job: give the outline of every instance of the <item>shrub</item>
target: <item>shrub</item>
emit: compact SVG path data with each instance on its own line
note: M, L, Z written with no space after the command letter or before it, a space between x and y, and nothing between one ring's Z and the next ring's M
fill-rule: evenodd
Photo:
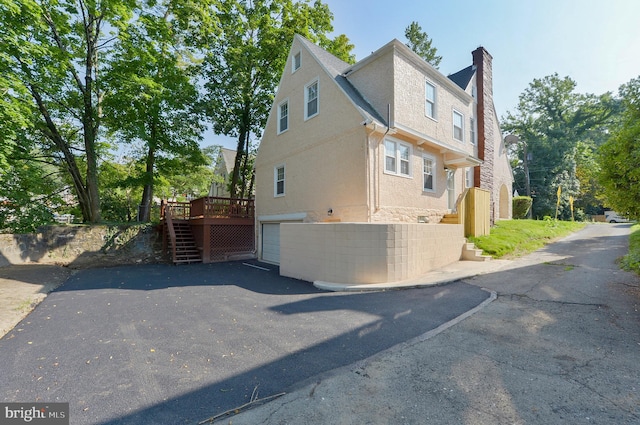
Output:
M532 206L533 200L531 197L525 196L518 196L513 198L512 203L513 208L512 209L512 214L514 219L523 219L527 218L527 215Z

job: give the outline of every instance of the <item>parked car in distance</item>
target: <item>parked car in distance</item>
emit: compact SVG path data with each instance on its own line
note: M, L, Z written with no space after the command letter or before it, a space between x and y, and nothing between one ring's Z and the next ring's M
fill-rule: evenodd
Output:
M605 221L608 223L626 223L630 222L630 220L624 217L620 216L617 212L613 211L605 211Z

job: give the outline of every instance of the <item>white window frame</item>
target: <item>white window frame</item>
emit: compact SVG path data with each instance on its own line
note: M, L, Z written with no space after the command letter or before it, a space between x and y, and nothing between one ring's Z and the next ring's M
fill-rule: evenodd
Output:
M314 80L305 85L304 98L304 111L305 121L314 117L318 115L320 107L319 104L319 78L315 78ZM315 96L316 104L316 112L310 116L308 111L309 103L314 99L309 99L309 89L311 86L316 85L316 98Z
M292 73L296 72L301 66L301 52L299 51L293 56L292 61Z
M437 86L429 80L425 80L425 116L434 120L437 120ZM433 99L428 99L428 87L433 87ZM429 104L432 108L432 115L429 114Z
M436 189L436 178L437 162L436 157L428 154L423 154L422 157L423 161L422 162L423 186L423 192L435 193ZM431 183L432 188L426 188L427 175L431 176ZM426 162L427 160L431 162L431 169L429 174L426 169Z
M412 176L412 167L413 149L411 144L406 143L390 138L386 138L383 145L384 147L384 173L397 176L411 178ZM404 160L401 156L401 148L405 148L408 149L408 158ZM387 158L393 158L394 169L387 168ZM407 173L401 172L403 163L406 163ZM392 155L388 155L387 149L388 145L392 146L391 150Z
M287 98L278 104L277 113L277 134L280 134L286 132L289 128L289 99ZM282 129L282 107L285 106L285 104L287 108L286 123L286 128Z
M476 121L473 117L471 118L470 119L470 142L472 145L476 145L477 141Z
M274 167L274 197L281 197L285 196L286 190L286 168L285 164L279 164ZM282 191L283 192L279 193L278 188L278 183L282 181ZM282 179L279 179L279 170L282 169Z
M453 108L452 113L452 135L453 139L460 142L464 142L464 130L465 132L464 126L464 122L465 118L463 113ZM456 116L460 116L460 122L461 126L460 131L461 138L459 140L456 136Z

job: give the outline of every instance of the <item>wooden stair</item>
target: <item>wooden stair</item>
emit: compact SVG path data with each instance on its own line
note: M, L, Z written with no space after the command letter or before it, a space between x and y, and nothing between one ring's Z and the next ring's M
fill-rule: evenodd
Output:
M457 213L451 213L449 214L445 214L439 223L444 224L460 224L459 219L459 217Z
M166 223L167 226L173 226L173 230L175 234L175 239L171 237L168 240L173 263L176 264L201 263L202 259L190 226L187 221L179 220L171 220Z

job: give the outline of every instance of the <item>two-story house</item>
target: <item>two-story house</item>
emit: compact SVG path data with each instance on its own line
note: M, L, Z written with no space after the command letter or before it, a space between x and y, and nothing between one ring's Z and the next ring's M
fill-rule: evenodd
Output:
M257 155L256 178L257 252L261 260L280 264L281 274L303 279L369 283L407 279L459 259L464 239L462 226L438 224L444 215L455 210L457 200L467 187L481 187L491 194L490 213L493 219L510 217L512 177L492 100L491 57L482 47L473 52L473 65L447 78L398 40L393 40L353 66L344 62L297 34L294 39Z

